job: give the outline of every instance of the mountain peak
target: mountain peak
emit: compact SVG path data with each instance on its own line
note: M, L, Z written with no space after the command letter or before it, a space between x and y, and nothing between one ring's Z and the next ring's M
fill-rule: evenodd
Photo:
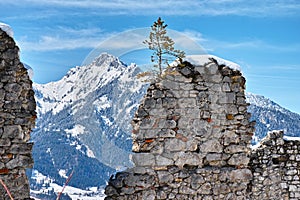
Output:
M96 57L90 65L95 66L104 66L102 65L106 64L110 66L115 68L119 68L121 65L122 67L126 66L123 62L119 60L120 59L112 55L105 52L103 53L102 53L97 57Z
M282 107L273 101L268 98L265 97L261 95L253 94L249 92L246 92L246 96L247 102L253 105L255 105L259 107L262 107L274 110L279 111L283 113L287 112L291 112L290 111Z

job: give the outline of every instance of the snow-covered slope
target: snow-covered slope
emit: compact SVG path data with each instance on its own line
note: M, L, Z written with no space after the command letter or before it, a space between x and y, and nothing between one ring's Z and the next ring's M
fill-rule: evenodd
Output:
M282 107L276 103L269 99L261 95L257 95L252 93L246 92L247 102L251 104L259 107L263 107L267 109L278 111L284 113L291 112L285 108Z
M300 137L300 115L292 112L282 107L276 103L271 100L260 95L256 95L251 93L246 93L246 98L248 103L250 103L248 110L252 115L252 120L256 120L256 130L253 143L258 141L265 137L268 131L277 130L284 130L286 135L291 136L295 136Z
M133 115L145 91L146 85L134 77L140 71L135 64L128 66L124 64L117 58L104 52L89 65L72 68L60 81L43 84L34 84L34 88L36 96L38 116L35 130L32 135L32 139L35 143L33 153L35 164L34 169L43 174L49 175L62 185L65 179L60 173L63 169L67 174L74 170L75 172L70 184L77 187L83 188L103 184L114 171L125 166L130 166L129 155L131 147L131 129L130 122ZM79 176L76 181L76 174ZM92 172L94 176L90 176Z
M126 81L130 80L129 77L131 72L135 70L136 66L134 65L126 66L120 61L116 58L108 54L103 53L94 62L87 66L76 67L71 69L66 76L65 76L60 80L56 82L51 82L47 84L39 85L41 84L35 84L34 86L36 90L42 92L42 99L41 97L37 99L40 104L38 108L39 113L43 114L50 111L54 114L56 114L71 104L77 104L75 108L72 112L76 112L81 109L84 102L78 103L78 101L85 101L86 97L92 92L106 85L116 79L120 79L126 86ZM127 88L136 91L140 90L141 84L136 84L131 87L133 88ZM49 101L45 101L45 99L49 99Z

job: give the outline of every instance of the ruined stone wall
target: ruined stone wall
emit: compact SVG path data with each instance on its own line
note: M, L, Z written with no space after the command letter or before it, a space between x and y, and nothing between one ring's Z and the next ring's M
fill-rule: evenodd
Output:
M251 159L250 165L254 175L252 183L252 199L268 199L272 200L285 199L296 200L300 199L300 140L283 140L283 131L274 131L269 133L267 137L263 139L259 146L254 149L252 154Z
M15 200L29 198L29 184L25 172L26 168L32 167L33 163L33 160L31 155L32 143L28 143L30 136L31 129L34 127L35 117L36 116L35 109L36 106L34 98L34 93L32 89L32 83L25 68L19 59L19 50L13 39L0 29L0 178L11 192L12 196ZM0 183L0 199L3 200L10 199L2 185Z
M143 101L140 106L132 123L133 127L133 151L132 160L136 166L111 178L106 189L107 199L220 199L245 199L249 197L247 189L252 178L252 173L248 166L250 158L250 141L254 130L253 123L248 122L250 115L247 111L247 106L244 93L245 81L240 72L218 64L213 60L200 66L194 66L186 62L167 74L161 81L151 84Z

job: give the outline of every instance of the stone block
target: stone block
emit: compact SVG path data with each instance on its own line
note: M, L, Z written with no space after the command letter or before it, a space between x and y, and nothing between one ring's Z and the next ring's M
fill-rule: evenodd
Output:
M240 166L247 166L250 160L250 158L246 155L242 153L238 154L233 154L229 160L228 159L228 163L229 165Z
M217 161L221 161L222 159L222 154L218 153L209 153L206 155L206 159L209 163L212 162Z
M162 184L169 183L173 181L174 179L173 175L167 171L159 171L157 172L159 183Z
M180 187L179 190L179 194L196 194L196 191L191 188L187 186L184 185Z
M186 142L183 142L182 140L175 138L168 138L166 139L165 140L165 150L170 152L181 151L185 151L186 147Z
M232 182L248 182L248 181L252 180L253 176L251 170L244 168L245 169L240 169L232 170L229 174L229 180Z
M213 139L209 140L205 142L200 145L200 152L207 153L211 152L214 153L221 153L223 151L223 147L217 139Z
M202 166L203 162L203 157L200 155L196 153L186 152L188 153L180 152L176 155L178 156L176 159L175 165L179 167L180 168L184 168L182 167L186 165L189 166Z
M196 119L200 118L200 116L201 110L197 108L188 108L186 109L185 110L185 114L187 117Z
M212 75L217 74L218 70L218 66L214 63L213 63L206 65L205 68L207 72L208 73Z
M13 154L30 154L32 150L33 144L34 143L13 143L10 148L9 152Z
M147 191L143 191L142 195L142 199L153 200L157 199L156 198L156 192L153 190L145 190Z
M170 129L162 128L164 129L162 129L158 132L158 136L162 138L174 138L176 134L176 132L174 130Z
M230 92L231 90L229 83L225 83L227 82L223 83L222 87L222 91L225 92Z
M223 137L223 141L224 145L234 144L238 144L240 141L239 137L234 131L230 131L228 130L224 132Z
M192 174L191 179L191 188L194 189L198 189L205 181L205 179L203 178L204 177L198 174Z
M220 95L220 98L218 100L220 101L217 101L221 104L232 104L236 102L236 98L235 93L231 93L233 92L229 93L228 93Z
M155 165L155 156L149 153L134 153L136 154L132 154L132 159L133 163L137 166L151 166Z
M193 84L181 83L179 85L179 89L185 91L189 91L194 89L194 85Z
M167 166L175 164L173 163L175 162L171 159L167 158L162 155L156 155L155 157L156 163L155 161L156 166Z
M211 188L212 190L212 188L211 184L207 182L208 183L204 183L197 192L200 194L204 194L208 195L212 193Z
M0 148L4 147L7 146L5 147L11 146L11 140L8 138L3 138L5 139L0 139Z
M178 104L180 108L184 108L195 107L196 105L196 99L194 98L182 98L178 100Z
M7 138L16 139L23 139L23 135L21 126L19 125L6 125L8 126L4 126L3 131L2 139L3 137L3 139Z
M164 88L165 88L173 90L179 90L179 83L165 79L164 78L161 82L161 86Z
M151 109L151 111L154 107L155 109L156 104L156 100L152 98L146 98L143 103L145 108L147 109Z
M219 74L215 74L215 75L210 76L210 78L209 78L212 83L220 83L221 82L223 77ZM218 91L221 91L221 88L219 88Z
M145 129L150 128L152 128L153 127L155 123L155 119L152 117L148 117L150 118L143 118L141 121L140 127Z
M244 145L231 145L227 147L224 149L225 154L226 153L231 154L238 153L247 152L249 149Z
M162 106L165 108L175 108L177 104L177 102L175 98L167 97L169 98L163 98L162 101Z
M18 155L15 157L7 163L6 162L6 167L9 169L19 168L22 167L27 168L31 168L33 165L33 160L31 156L32 155Z

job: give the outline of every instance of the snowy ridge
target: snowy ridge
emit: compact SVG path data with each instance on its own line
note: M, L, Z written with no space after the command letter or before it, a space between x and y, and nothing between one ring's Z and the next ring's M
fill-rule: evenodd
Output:
M249 103L257 106L266 108L279 111L280 112L290 112L290 111L282 107L276 103L265 97L261 95L251 94L253 93L247 92L246 93L246 101Z
M45 84L34 84L33 87L42 93L42 97L38 96L37 100L40 106L38 108L38 113L45 113L51 110L55 114L56 114L74 102L85 99L89 93L89 91L94 91L99 88L106 84L110 81L127 73L131 70L137 66L133 64L129 66L125 66L119 59L109 54L103 53L97 58L91 64L87 66L76 67L71 69L68 74L58 81ZM81 108L80 103L77 108L77 109Z
M255 135L253 137L253 144L255 144L259 141L266 136L267 132L275 130L283 130L286 137L300 137L300 115L292 112L282 107L276 103L269 99L263 96L250 93L246 93L246 101L251 104L248 108L248 112L252 113L252 120L256 121L255 131Z
M32 141L36 143L33 152L35 163L35 170L39 171L44 174L50 174L57 184L61 185L66 173L74 170L79 177L69 184L75 187L82 188L104 184L114 170L132 165L129 160L131 144L131 129L130 122L133 115L146 89L146 84L136 78L136 74L140 72L139 68L134 64L128 66L123 63L117 58L104 52L90 64L85 66L78 66L71 69L61 80L44 84L34 84L34 88L36 97L38 118L37 119L36 128L32 135ZM48 164L44 161L45 155L50 162ZM90 176L91 169L96 177Z

